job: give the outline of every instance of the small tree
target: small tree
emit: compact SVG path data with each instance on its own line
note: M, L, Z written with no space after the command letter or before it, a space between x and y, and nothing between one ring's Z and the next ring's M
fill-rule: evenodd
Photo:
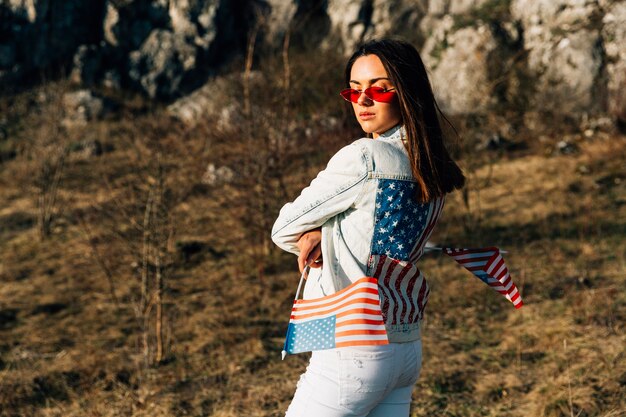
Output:
M30 176L34 190L37 208L37 226L39 238L43 241L49 237L54 220L61 214L59 195L59 188L62 181L68 154L68 145L67 133L61 124L64 116L62 103L63 95L67 89L64 83L50 83L44 85L40 107L40 122L33 132L32 140L29 145L26 153L32 164Z
M142 324L142 335L144 359L146 364L159 363L164 359L163 327L164 313L164 286L172 261L168 251L168 247L174 231L164 183L164 171L160 152L156 154L157 164L154 175L150 178L151 182L145 206L143 222L141 260L141 293L140 302L136 307L137 315ZM150 349L150 340L152 334L155 342L153 361Z
M101 251L95 243L95 234L87 224L87 218L80 221L89 241L93 257L109 281L111 298L117 300L114 278L133 276L137 279L129 286L131 305L139 330L139 344L143 366L147 367L162 362L167 355L167 345L164 339L164 329L166 325L166 291L168 278L175 267L175 261L172 255L173 240L176 229L172 212L179 200L172 190L171 179L164 165L163 150L143 138L136 138L129 154L137 158L129 163L134 166L133 173L125 180L126 186L114 185L105 175L104 184L109 190L112 197L104 204L112 204L113 208L91 206L97 214L100 228L105 237L101 240L108 245Z

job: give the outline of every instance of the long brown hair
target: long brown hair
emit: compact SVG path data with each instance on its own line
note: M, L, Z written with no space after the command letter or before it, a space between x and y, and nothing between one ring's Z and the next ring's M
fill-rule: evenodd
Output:
M460 168L451 157L445 146L437 112L455 129L439 108L434 97L424 64L416 48L408 42L394 39L369 40L360 45L348 61L345 71L345 82L349 86L351 68L358 58L367 55L376 55L381 61L397 93L402 120L407 136L407 149L413 174L419 186L416 192L416 198L420 201L428 201L462 187L466 180Z

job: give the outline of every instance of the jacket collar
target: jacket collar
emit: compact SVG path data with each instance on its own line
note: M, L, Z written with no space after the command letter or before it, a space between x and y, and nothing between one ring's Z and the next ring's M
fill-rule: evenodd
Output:
M395 139L402 139L406 138L406 130L403 125L399 124L398 124L384 132L379 134L378 139L392 140Z

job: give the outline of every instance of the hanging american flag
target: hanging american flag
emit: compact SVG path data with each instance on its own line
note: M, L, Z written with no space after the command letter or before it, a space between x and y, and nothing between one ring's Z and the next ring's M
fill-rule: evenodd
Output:
M282 355L297 353L309 351L336 348L349 346L380 345L388 344L387 334L381 312L378 291L377 278L363 277L345 288L329 296L310 300L295 299Z
M500 250L496 247L465 249L444 247L442 251L454 258L457 262L470 271L493 289L506 297L516 308L520 308L523 304L521 296L516 286L513 282L509 274L508 269L501 255Z

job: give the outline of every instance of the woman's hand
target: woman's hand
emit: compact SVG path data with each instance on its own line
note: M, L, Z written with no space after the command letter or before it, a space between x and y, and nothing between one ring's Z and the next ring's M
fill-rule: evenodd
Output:
M297 242L297 246L300 250L300 254L298 258L298 265L301 273L307 264L311 266L311 268L319 268L322 266L321 243L321 227L309 231L304 233Z

